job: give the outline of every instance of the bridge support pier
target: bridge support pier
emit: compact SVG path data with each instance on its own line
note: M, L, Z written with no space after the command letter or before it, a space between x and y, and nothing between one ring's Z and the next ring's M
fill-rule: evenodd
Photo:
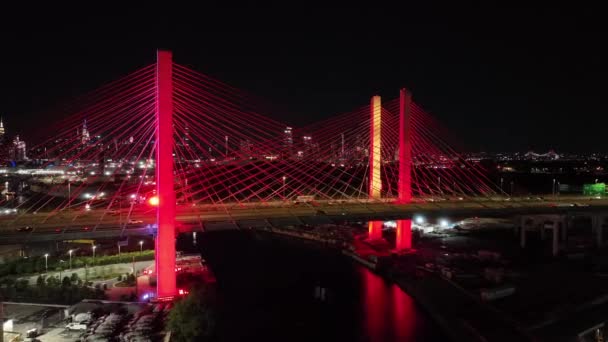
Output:
M595 230L596 238L596 246L598 247L602 247L603 245L603 234L604 222L605 218L601 216L595 215L593 216L592 217L592 225L594 232Z
M560 239L566 230L568 218L564 215L525 215L520 217L521 221L520 236L520 248L526 248L527 230L539 232L541 241L545 240L546 230L551 230L552 236L551 244L552 256L558 256L560 249Z
M397 220L396 235L396 250L401 251L408 250L412 248L411 224L411 219L405 219L403 220Z
M552 254L554 257L558 255L559 251L559 229L561 225L562 227L562 222L555 222L553 223L552 250ZM544 226L543 229L544 231Z
M521 248L525 248L526 246L526 227L524 226L522 226L520 230L520 246Z
M544 241L545 239L545 231L544 226L540 231L540 235L541 241Z
M377 240L382 239L382 231L383 221L369 221L368 226L368 239L371 240Z
M174 188L173 161L173 95L172 72L172 55L170 51L158 50L157 55L156 78L156 187L158 200L157 213L157 234L155 240L155 264L157 279L157 297L171 297L177 294L176 285L175 262L176 257L175 250L175 212L176 202Z

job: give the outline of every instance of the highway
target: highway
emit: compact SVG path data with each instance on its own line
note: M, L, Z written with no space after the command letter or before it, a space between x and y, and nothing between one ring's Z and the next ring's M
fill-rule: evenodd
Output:
M325 223L347 220L383 220L409 218L419 214L429 217L506 216L519 214L554 213L608 210L608 199L593 199L581 196L553 197L543 198L485 198L438 200L434 199L418 200L408 204L394 204L390 200L378 201L351 200L347 201L316 201L312 203L274 202L225 205L177 206L176 228L181 232L229 229L239 229L272 225L287 225ZM0 216L0 244L20 242L112 237L134 235L153 235L155 231L156 214L154 208L147 207L135 210L107 211L102 209L27 213Z

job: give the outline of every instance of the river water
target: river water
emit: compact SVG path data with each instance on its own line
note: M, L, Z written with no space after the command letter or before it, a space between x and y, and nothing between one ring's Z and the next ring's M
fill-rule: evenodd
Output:
M437 327L409 296L395 285L386 282L381 278L336 252L320 248L314 245L240 231L234 232L210 233L200 237L197 246L216 274L220 304L218 335L222 341L424 341L444 340Z

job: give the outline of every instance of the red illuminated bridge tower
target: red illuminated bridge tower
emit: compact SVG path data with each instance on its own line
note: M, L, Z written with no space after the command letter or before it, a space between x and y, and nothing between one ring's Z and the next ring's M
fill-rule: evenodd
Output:
M155 264L157 279L157 298L170 297L176 294L175 255L175 222L176 200L174 188L173 161L173 148L174 144L173 133L173 95L172 72L172 52L160 50L157 53L156 78L156 126L155 130L156 158L156 188L158 200L157 213L157 234L155 244Z
M399 120L398 135L399 161L398 192L397 204L406 204L411 202L412 196L411 179L412 149L411 106L411 93L405 89L401 89L399 99ZM382 109L380 96L373 96L371 101L370 110L370 127L369 182L369 199L374 200L381 199L382 182L381 171L382 131L381 133L382 121ZM401 251L411 249L411 219L397 220L396 243L396 250ZM382 238L382 221L369 221L369 240L377 240Z

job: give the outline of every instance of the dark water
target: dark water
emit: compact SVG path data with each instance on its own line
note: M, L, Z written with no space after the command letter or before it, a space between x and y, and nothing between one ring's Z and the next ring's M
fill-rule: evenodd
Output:
M436 327L407 294L398 288L334 251L323 250L313 245L306 245L299 241L289 241L239 232L209 233L197 242L203 254L215 272L221 301L219 334L221 341L421 341L444 340Z

